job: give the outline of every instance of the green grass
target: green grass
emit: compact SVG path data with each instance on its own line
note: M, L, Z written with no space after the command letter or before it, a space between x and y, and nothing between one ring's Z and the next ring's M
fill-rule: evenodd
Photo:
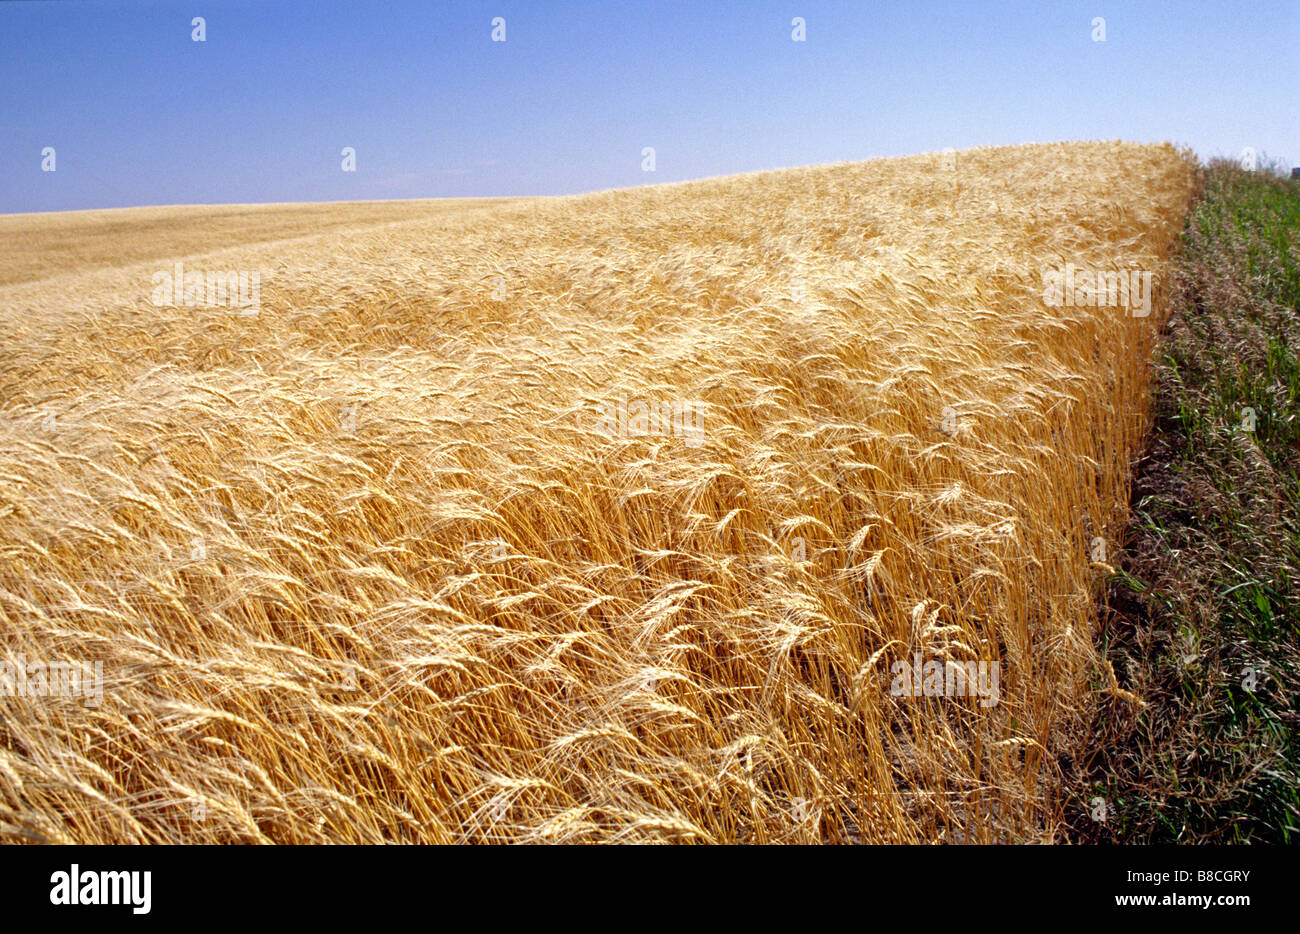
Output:
M1176 307L1167 327L1157 371L1156 413L1148 456L1137 471L1124 557L1112 583L1103 646L1123 685L1148 701L1140 710L1110 699L1102 704L1088 742L1091 753L1071 764L1068 837L1082 841L1142 843L1187 842L1300 842L1300 757L1296 744L1300 627L1300 303L1300 184L1265 173L1248 173L1227 164L1214 164L1206 171L1204 196L1189 216L1173 289ZM1095 798L1107 801L1107 820L1093 820Z

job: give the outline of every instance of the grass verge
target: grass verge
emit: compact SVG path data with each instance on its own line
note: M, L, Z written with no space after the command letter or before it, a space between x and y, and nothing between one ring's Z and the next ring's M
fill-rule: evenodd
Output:
M1109 584L1109 610L1101 631L1102 651L1122 685L1145 702L1141 706L1102 693L1085 758L1067 762L1066 838L1079 842L1156 843L1185 842L1297 842L1300 838L1300 759L1297 755L1297 631L1300 624L1300 338L1300 183L1216 162L1206 170L1204 195L1189 216L1173 292L1176 297L1157 362L1155 420L1148 454L1136 467L1124 553Z

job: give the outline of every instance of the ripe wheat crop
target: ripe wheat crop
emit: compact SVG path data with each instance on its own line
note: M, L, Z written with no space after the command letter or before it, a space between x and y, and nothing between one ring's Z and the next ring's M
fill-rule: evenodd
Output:
M1090 143L980 149L436 211L194 252L179 227L173 244L120 245L124 261L0 285L0 663L45 666L47 690L0 691L0 835L13 842L884 842L1052 840L1060 817L1057 767L1101 693L1126 695L1092 644L1102 580L1126 514L1129 469L1147 419L1151 356L1164 308L1162 275L1192 193L1195 162L1169 145ZM256 274L257 305L185 303L186 272L167 303L156 298L178 261L186 271ZM52 663L103 663L100 696L48 690ZM1074 301L1090 274L1112 301ZM979 692L929 692L935 683L979 682Z

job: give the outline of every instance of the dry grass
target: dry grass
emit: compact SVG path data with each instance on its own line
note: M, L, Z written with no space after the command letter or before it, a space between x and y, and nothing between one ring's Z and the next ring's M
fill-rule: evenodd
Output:
M185 257L188 268L261 270L261 314L150 305L152 263L0 288L0 643L9 658L103 660L104 701L0 696L0 830L11 839L93 842L669 841L714 842L1047 840L1058 823L1056 758L1093 702L1095 605L1103 572L1088 559L1092 539L1123 527L1129 464L1147 415L1151 348L1162 309L1143 319L1113 308L1044 308L1040 269L1062 265L1155 270L1157 289L1192 189L1193 164L1171 147L1104 143L986 149L959 153L951 173L933 156L792 170L431 215L375 229ZM1000 661L1000 699L891 697L889 665L919 652L931 659ZM596 409L627 398L702 404L703 438L602 436Z
M365 201L338 203L169 206L120 210L95 210L49 214L0 215L0 286L143 262L155 262L207 250L257 243L269 243L320 234L324 231L376 227L384 224L447 213L463 214L494 209L516 199L488 198L415 201Z

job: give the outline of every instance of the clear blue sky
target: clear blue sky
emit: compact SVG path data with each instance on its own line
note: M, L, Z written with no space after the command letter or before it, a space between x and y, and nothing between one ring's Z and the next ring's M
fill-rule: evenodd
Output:
M1248 2L839 2L631 2L275 2L72 1L0 3L0 213L162 204L561 194L754 170L993 144L1079 139L1169 140L1190 145L1203 156L1235 155L1246 145L1293 166L1300 161L1300 0ZM506 19L506 43L491 42L492 18ZM340 170L345 145L356 148L357 172ZM643 173L641 149L656 149L656 173ZM191 41L194 16L206 18L206 42ZM790 40L795 16L806 20L806 42ZM1106 42L1092 42L1092 19L1106 20ZM56 150L56 172L40 171L46 146Z

